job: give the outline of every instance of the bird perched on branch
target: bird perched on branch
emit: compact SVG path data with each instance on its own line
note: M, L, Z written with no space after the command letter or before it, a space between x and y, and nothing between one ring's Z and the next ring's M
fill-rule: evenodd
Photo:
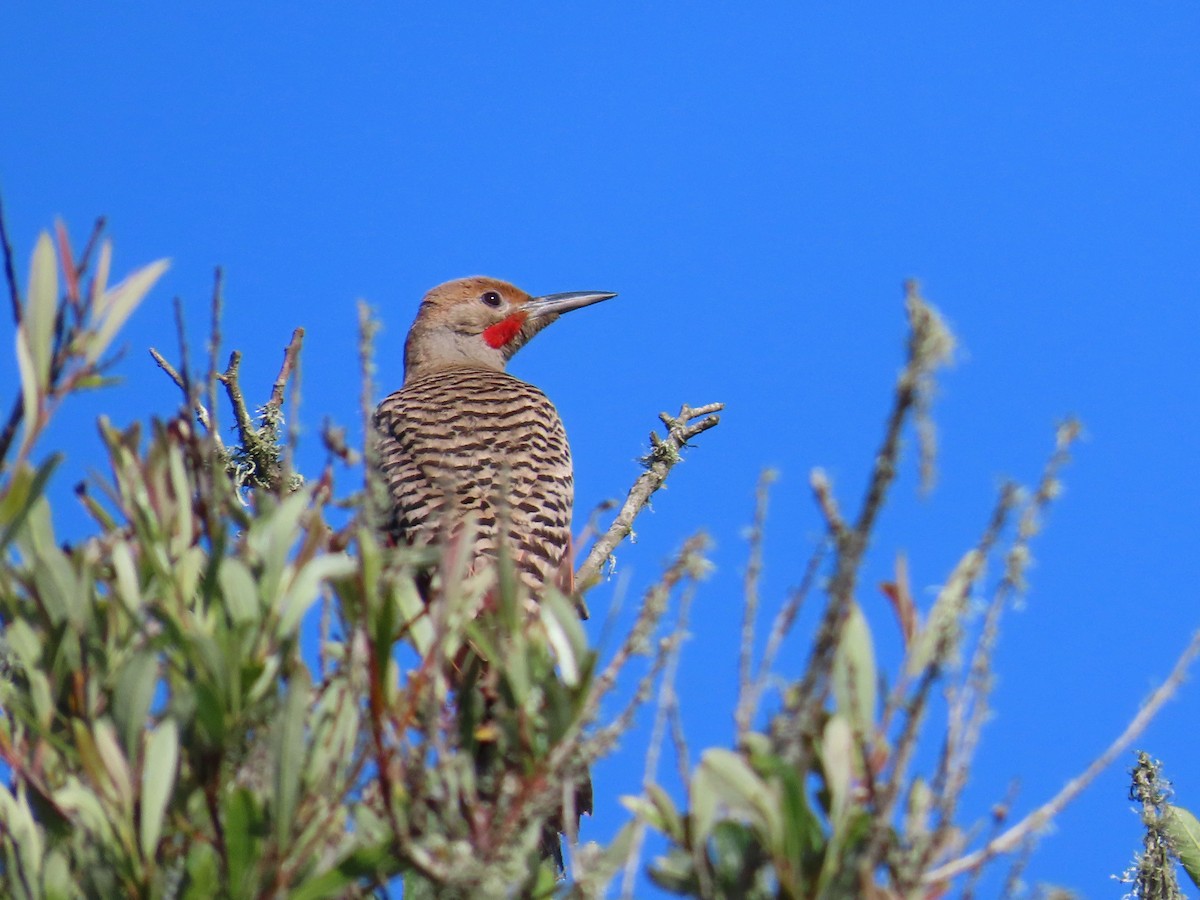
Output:
M504 372L509 358L560 315L616 296L606 292L572 292L533 297L508 282L482 276L443 283L426 294L405 343L405 380L401 389L384 399L375 413L378 460L391 502L383 526L396 543L449 546L461 542L474 571L491 564L503 553L514 563L522 581L535 601L549 584L568 594L572 590L571 517L573 498L573 476L569 444L560 418L552 402L537 388ZM544 851L562 867L557 832L562 830L560 816L543 839ZM590 779L577 791L575 813L591 812Z
M450 542L469 520L473 524L475 545L466 552L475 565L496 559L502 544L534 597L551 582L567 593L572 588L571 529L573 474L567 437L555 407L539 389L504 372L508 359L560 315L616 296L605 292L571 292L532 297L513 285L493 278L471 277L444 283L426 294L406 341L404 387L384 399L375 413L379 463L393 503L385 527L396 542L420 545Z

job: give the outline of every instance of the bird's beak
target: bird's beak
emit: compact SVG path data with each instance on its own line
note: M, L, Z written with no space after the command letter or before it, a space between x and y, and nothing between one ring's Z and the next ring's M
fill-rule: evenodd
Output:
M618 296L614 293L606 292L577 291L545 295L531 299L521 306L521 311L525 312L531 319L557 315L609 299Z

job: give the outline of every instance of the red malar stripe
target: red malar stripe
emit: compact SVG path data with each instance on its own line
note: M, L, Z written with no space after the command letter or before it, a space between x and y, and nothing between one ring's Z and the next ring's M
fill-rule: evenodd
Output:
M483 332L483 336L488 345L497 349L505 345L515 337L524 324L527 318L527 314L523 312L518 312L487 328Z

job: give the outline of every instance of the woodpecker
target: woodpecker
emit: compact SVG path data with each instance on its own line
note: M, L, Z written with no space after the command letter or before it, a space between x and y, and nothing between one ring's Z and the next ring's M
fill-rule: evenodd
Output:
M571 525L573 478L569 444L557 409L539 389L505 372L510 357L561 314L615 297L614 293L581 291L533 297L510 283L487 277L472 277L447 282L426 293L406 341L404 386L383 400L375 413L379 464L390 494L391 505L384 526L395 542L419 545L444 544L458 536L470 521L475 545L466 549L475 569L496 559L502 545L534 599L550 583L568 593L572 587Z
M573 587L571 540L573 473L567 437L556 408L540 390L504 371L511 357L559 315L617 296L607 292L572 292L533 297L510 283L487 277L472 277L443 283L425 295L406 340L404 386L381 402L375 415L378 461L390 497L383 527L395 543L448 545L455 540L473 540L465 550L474 570L494 563L502 551L513 563L534 601L551 583L567 594ZM567 808L547 821L541 837L541 853L563 871L560 837L567 817ZM575 787L574 817L593 811L590 775ZM476 759L477 770L487 770L489 755L482 746ZM494 699L485 698L485 717Z

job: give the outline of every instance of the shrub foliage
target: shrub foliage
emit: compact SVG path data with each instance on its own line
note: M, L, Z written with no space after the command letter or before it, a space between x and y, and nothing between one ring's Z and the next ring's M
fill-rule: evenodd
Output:
M936 312L909 286L909 351L860 509L844 516L828 480L815 471L811 485L829 529L761 642L755 639L766 488L763 484L747 570L736 744L703 749L693 767L681 734L674 740L687 784L672 797L649 766L643 795L625 798L631 816L608 846L576 842L574 817L592 762L615 750L638 705L657 697L653 755L679 722L672 681L695 585L705 572L703 536L691 537L641 600L634 623L605 660L589 645L572 598L552 593L532 605L502 559L499 572L471 573L461 555L383 546L377 537L370 463L327 427L328 463L320 473L296 473L281 433L283 387L301 349L296 335L271 398L257 417L247 413L234 360L205 379L159 359L184 391L179 413L124 427L99 420L109 471L76 491L91 523L87 536L66 546L55 534L55 471L62 454L41 444L48 425L72 393L102 385L118 330L167 266L156 262L109 287L110 245L97 234L77 257L62 228L37 240L24 292L10 269L20 387L0 443L0 755L8 771L0 790L0 893L15 897L346 897L385 894L403 880L405 896L597 896L618 883L631 893L649 828L666 848L645 864L650 878L668 892L704 897L935 897L1024 845L1024 833L970 851L957 808L984 722L999 618L1021 588L1030 548L1077 427L1065 423L1044 478L1031 492L1008 485L928 610L917 609L903 557L885 591L904 639L905 657L895 672L880 671L869 622L857 601L864 555L895 474L903 434L914 425L924 467L931 466L933 443L928 413L934 375L954 344ZM686 407L645 459L652 492L687 443ZM648 484L641 481L602 541L601 559L628 530ZM786 647L808 658L800 678L775 692L773 666ZM788 639L799 606L821 602L820 626L811 640ZM218 386L231 398L239 442L226 448L216 423ZM426 608L416 584L436 571L444 599ZM558 825L566 831L565 873L546 844ZM370 397L369 320L364 316L364 395ZM1002 559L1001 577L985 584L988 559ZM594 583L599 559L587 562L582 583ZM941 751L918 754L921 740Z

